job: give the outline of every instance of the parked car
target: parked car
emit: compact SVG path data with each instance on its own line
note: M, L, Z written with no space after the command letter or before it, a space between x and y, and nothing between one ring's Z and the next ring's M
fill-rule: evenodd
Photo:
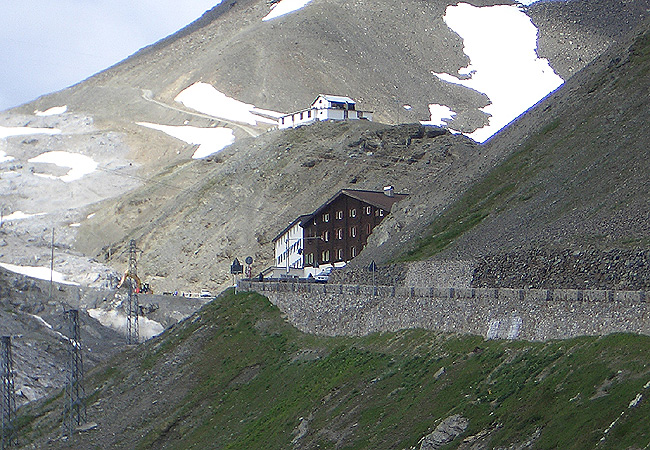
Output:
M323 270L315 276L315 281L324 283L327 282L332 271L332 267L328 267Z
M200 297L203 298L208 298L213 297L213 296L210 291L209 291L206 289L202 289L200 293Z

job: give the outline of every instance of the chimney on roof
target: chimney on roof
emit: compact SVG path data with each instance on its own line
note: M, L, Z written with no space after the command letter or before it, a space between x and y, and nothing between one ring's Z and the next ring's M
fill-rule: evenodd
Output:
M394 197L394 187L391 185L387 186L386 185L383 189L384 195L388 196L389 197Z

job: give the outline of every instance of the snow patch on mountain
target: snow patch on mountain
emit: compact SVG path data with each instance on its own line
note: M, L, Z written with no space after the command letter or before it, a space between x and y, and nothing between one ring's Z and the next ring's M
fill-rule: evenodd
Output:
M62 114L66 112L67 110L67 105L62 105L64 106L52 107L44 111L37 110L33 111L36 116L49 116Z
M537 56L537 29L531 20L519 6L503 5L478 7L465 3L448 6L444 18L445 23L464 40L464 52L470 59L470 65L459 70L458 76L444 73L433 73L441 80L463 86L486 94L492 103L481 110L491 115L488 125L468 135L478 142L483 142L562 84L563 80L554 71L549 64L548 60Z
M447 126L449 121L453 119L456 113L448 107L444 105L436 104L429 104L429 108L431 116L431 119L428 121L420 121L420 123L424 125L435 126Z
M190 144L198 144L199 146L191 158L196 159L201 159L218 152L233 143L235 139L233 130L226 128L203 128L188 126L173 126L156 124L145 122L138 122L138 125L161 131L171 136Z
M46 178L59 179L67 183L78 180L87 175L93 172L97 169L98 163L91 158L87 156L76 153L61 151L50 151L28 160L31 163L38 163L53 164L62 167L67 167L71 169L66 175L59 177L47 174L36 174Z
M79 283L68 281L63 273L56 271L51 271L50 268L44 267L22 266L6 263L0 263L0 266L10 271L34 278L50 281L50 279L55 282L70 285L79 285Z
M242 102L227 96L216 89L212 85L201 82L197 82L185 89L175 97L175 101L195 110L221 119L253 125L257 125L258 122L266 123L275 125L278 122L255 113L274 116L283 114L272 111L258 109L253 105Z
M302 8L308 4L312 0L281 0L273 5L269 14L262 19L262 21L268 21L273 19L290 13L298 10Z
M4 216L0 222L1 223L8 221L17 220L27 219L33 217L44 215L47 213L28 214L21 211L16 211L11 214Z
M8 127L0 126L0 139L15 136L19 136L37 134L44 134L53 135L62 133L60 129L52 128L43 128L21 127Z

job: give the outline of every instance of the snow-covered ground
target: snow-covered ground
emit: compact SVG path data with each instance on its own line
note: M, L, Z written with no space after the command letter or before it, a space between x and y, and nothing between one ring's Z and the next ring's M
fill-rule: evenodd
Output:
M278 118L284 115L283 113L258 108L254 105L245 103L227 96L209 84L201 82L197 82L183 90L175 97L175 101L204 114L227 121L240 123L255 126L261 123L276 125ZM139 125L160 131L190 144L196 144L200 146L193 155L194 159L204 158L220 151L235 141L234 131L228 127L210 128L202 128L190 126L176 126L156 124L147 122L138 122Z
M235 139L233 130L224 127L216 128L201 128L189 126L174 126L162 125L144 122L138 122L139 125L161 131L167 134L190 144L198 144L199 146L193 155L194 159L204 158L221 150L234 142Z
M429 104L429 108L431 116L431 119L428 121L421 121L422 125L439 126L448 126L448 121L453 119L456 113L448 107L444 105L436 104Z
M537 29L525 12L519 6L501 5L482 7L476 7L466 3L460 3L447 7L444 19L448 26L462 37L464 42L464 51L471 61L469 65L459 70L458 76L453 74L435 73L438 78L444 81L464 86L487 95L492 102L483 111L491 115L488 125L468 135L479 142L483 142L563 83L562 78L557 75L550 66L547 60L537 56ZM449 118L450 112L440 108L431 108L431 123L440 123Z
M62 167L67 167L71 169L66 175L58 177L46 174L34 174L49 178L58 179L67 182L78 180L96 170L98 165L92 158L81 154L62 151L50 151L28 160L28 162L37 163L53 164Z
M50 271L50 267L21 266L5 263L0 263L0 266L10 271L34 278L48 281L51 279L55 282L71 285L78 285L78 283L72 282L67 280L65 275L56 271Z
M290 13L300 9L307 5L311 0L281 0L273 5L270 12L261 20L267 21Z
M185 89L175 97L175 101L195 110L211 116L231 121L243 123L250 125L257 125L258 122L271 124L275 124L278 122L261 115L270 115L273 117L279 117L284 114L278 112L258 109L253 105L242 102L227 96L219 91L211 85L203 82L197 82Z
M63 105L63 106L52 107L44 111L35 110L34 113L37 116L43 116L41 117L47 116L63 114L63 113L67 112L67 105Z
M6 216L4 216L0 217L0 224L6 222L10 222L8 221L27 219L33 217L44 215L47 213L39 213L31 214L25 213L22 211L14 211L14 212Z
M45 134L52 135L61 133L61 129L51 128L22 127L10 127L0 126L0 139L15 136L20 136L36 134Z

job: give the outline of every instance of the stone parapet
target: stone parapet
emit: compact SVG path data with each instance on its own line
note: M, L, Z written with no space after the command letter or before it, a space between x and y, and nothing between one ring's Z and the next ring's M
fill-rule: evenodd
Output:
M519 339L539 341L570 338L585 335L603 335L619 332L626 332L650 335L650 309L647 304L645 291L547 290L429 287L409 287L273 282L241 282L239 288L255 291L265 296L282 311L293 325L305 332L323 335L362 335L411 328L419 328L447 332L481 335L489 339Z

